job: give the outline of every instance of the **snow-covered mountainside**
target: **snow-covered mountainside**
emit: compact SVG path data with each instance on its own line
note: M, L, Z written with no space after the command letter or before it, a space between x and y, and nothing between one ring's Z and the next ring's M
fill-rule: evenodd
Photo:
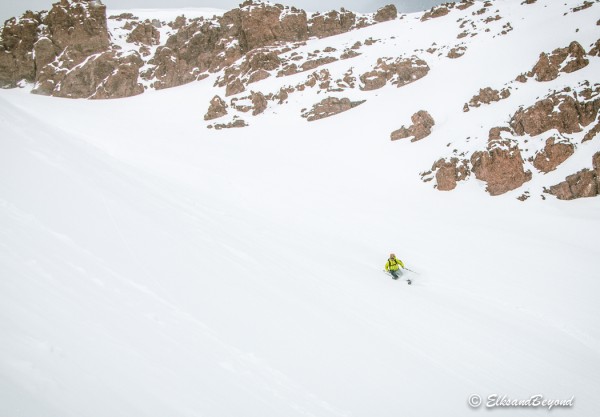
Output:
M517 400L540 394L550 400L573 400L570 407L498 407L496 415L590 416L599 414L600 366L599 280L600 76L598 1L511 0L449 4L421 13L399 15L391 5L367 16L345 11L311 14L296 8L249 2L234 10L107 10L100 1L60 1L49 12L29 13L4 25L0 45L0 157L0 416L98 417L115 416L459 416L482 414L489 394ZM391 250L410 268L398 282L381 271ZM467 404L472 393L482 396L484 404L474 409Z

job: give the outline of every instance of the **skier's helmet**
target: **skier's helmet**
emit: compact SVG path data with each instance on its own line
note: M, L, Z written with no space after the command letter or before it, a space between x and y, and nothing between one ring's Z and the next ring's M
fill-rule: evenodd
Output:
M390 255L390 259L391 257L392 259L396 257L394 253L391 253Z

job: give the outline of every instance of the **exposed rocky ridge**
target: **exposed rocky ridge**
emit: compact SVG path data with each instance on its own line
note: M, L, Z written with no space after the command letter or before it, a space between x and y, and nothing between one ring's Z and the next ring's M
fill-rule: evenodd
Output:
M116 21L125 22L122 29L129 31L125 41L137 45L137 56L132 50L122 54L120 46L112 43L107 23L106 8L99 0L61 0L48 12L34 13L28 12L20 19L11 19L3 26L0 44L0 88L14 88L22 81L36 83L35 93L77 98L114 98L143 93L142 83L157 89L176 86L204 78L210 73L223 69L256 48L273 46L283 42L300 42L312 37L325 37L397 18L397 11L394 5L386 6L369 15L359 15L345 10L314 14L309 18L304 10L248 0L239 7L212 19L197 18L189 20L182 16L167 24L174 31L150 58L152 49L162 41L159 29L164 22L146 20L142 22L130 13L110 17ZM258 81L267 77L266 70L256 70L244 84ZM314 69L323 62L306 63L303 70ZM108 72L111 67L115 75L100 77ZM243 91L239 81L231 81L237 83L238 92ZM346 50L345 57L356 56ZM75 70L78 77L69 75ZM144 65L146 69L140 75L140 70ZM236 88L234 84L231 94L235 94ZM86 80L75 80L82 76Z
M411 143L422 139L430 135L431 129L435 124L433 117L426 111L421 110L411 116L412 125L408 127L403 127L391 133L391 141L411 137Z
M159 48L150 64L155 65L154 69L144 74L145 79L155 80L152 85L156 88L167 88L193 81L206 72L215 72L227 67L256 48L263 48L287 42L302 42L311 37L322 38L339 34L395 18L397 12L394 5L383 7L373 16L358 16L354 13L346 10L317 13L308 18L305 11L294 8L255 2L249 0L242 4L240 8L232 10L213 20L196 19L181 27L177 33L169 38L165 46ZM225 77L227 85L233 84L228 95L236 94L243 91L248 83L267 78L266 68L253 68L260 73L245 82L230 74ZM296 67L281 74L287 75L316 68L324 63L315 62L312 67L308 64L300 70Z

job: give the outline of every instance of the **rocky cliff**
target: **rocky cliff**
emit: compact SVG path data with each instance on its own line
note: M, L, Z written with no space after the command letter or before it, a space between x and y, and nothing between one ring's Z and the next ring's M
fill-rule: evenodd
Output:
M2 28L0 45L0 88L12 88L24 83L35 83L34 93L60 97L101 99L125 97L143 93L144 87L158 89L174 87L204 78L231 65L246 55L254 71L272 67L264 63L265 57L252 51L285 43L303 42L312 37L323 38L397 18L395 6L387 6L370 15L360 15L344 10L309 16L301 9L250 0L218 17L188 19L183 15L171 22L141 21L130 13L107 17L105 4L98 0L60 0L47 12L27 12L22 17L9 19ZM121 36L109 30L108 20L123 23L115 27ZM253 79L245 80L244 84L258 80L265 73L256 73ZM278 61L277 52L273 52L265 59ZM164 27L169 29L163 39L160 30ZM117 43L118 37L125 38L125 45ZM231 91L238 92L244 88L232 86Z

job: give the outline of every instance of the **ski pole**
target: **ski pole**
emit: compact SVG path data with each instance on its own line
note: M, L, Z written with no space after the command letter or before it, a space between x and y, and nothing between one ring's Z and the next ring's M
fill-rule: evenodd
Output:
M410 269L405 267L404 269L405 269L416 274L420 274L419 273Z

